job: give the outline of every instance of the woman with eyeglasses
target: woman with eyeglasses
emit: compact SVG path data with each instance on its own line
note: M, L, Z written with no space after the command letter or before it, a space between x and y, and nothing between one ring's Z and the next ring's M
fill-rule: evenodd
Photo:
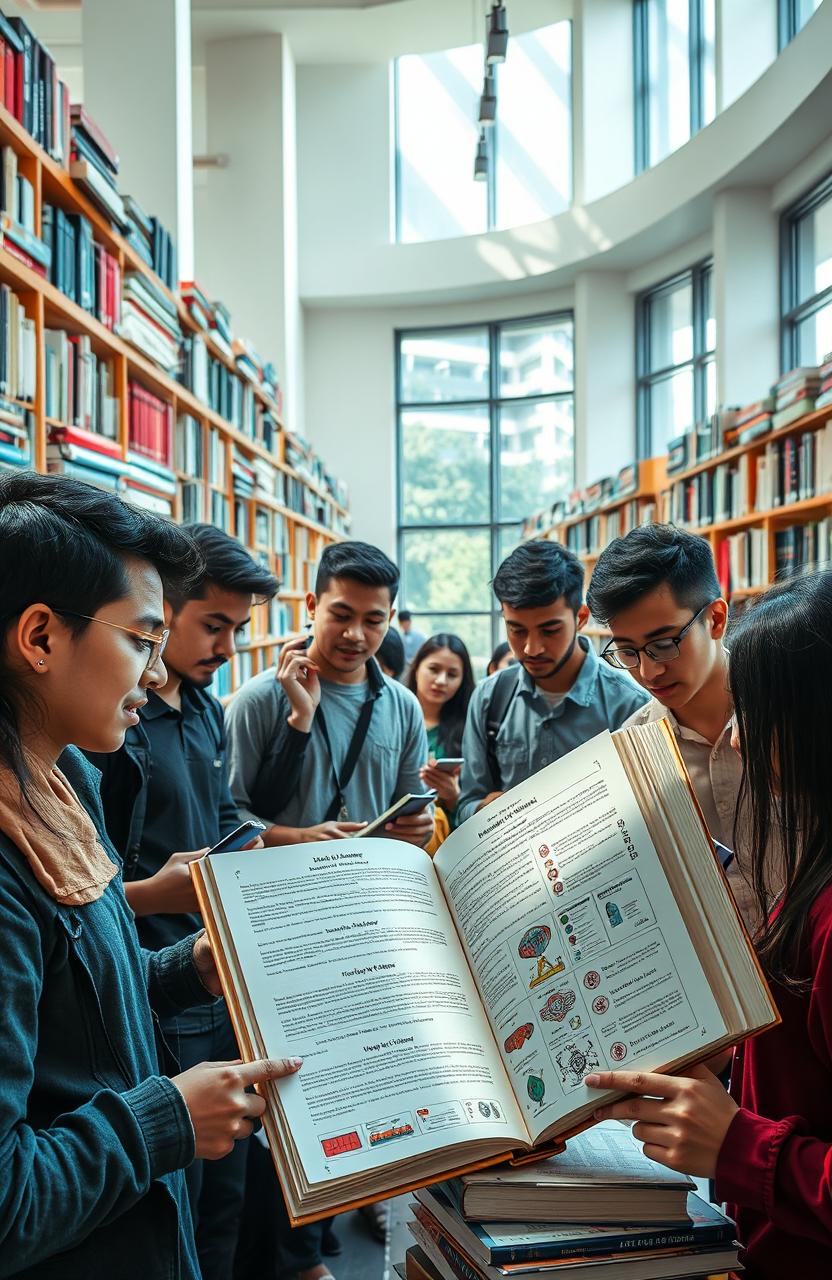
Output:
M3 1013L3 1051L0 1060L0 1275L67 1280L104 1276L133 1280L162 1275L194 1280L199 1276L182 1170L196 1157L219 1158L251 1130L265 1103L246 1088L297 1069L298 1063L207 1063L168 1077L159 1068L153 1020L219 994L217 973L204 934L154 954L140 951L114 852L105 833L97 788L98 774L76 748L107 753L118 748L151 686L165 683L162 582L183 584L199 569L199 557L189 538L176 526L129 507L114 495L70 479L23 473L0 475L0 938L0 997Z
M591 1086L629 1091L640 1096L604 1108L596 1114L637 1120L632 1131L650 1157L677 1170L715 1179L716 1199L725 1200L737 1222L748 1280L827 1280L832 1259L832 817L829 734L832 717L832 573L826 572L773 587L739 620L731 635L730 684L736 711L735 745L742 759L742 797L748 801L750 820L738 837L748 857L762 924L755 938L757 954L771 984L783 1023L735 1050L729 1095L705 1065L674 1078L655 1074L605 1073L587 1078Z

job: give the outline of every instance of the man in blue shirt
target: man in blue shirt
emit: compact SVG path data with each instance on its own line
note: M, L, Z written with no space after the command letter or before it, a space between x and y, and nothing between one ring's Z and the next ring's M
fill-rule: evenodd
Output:
M579 560L567 549L552 541L539 540L520 545L501 565L492 583L506 624L507 640L518 663L482 682L471 697L464 736L459 821L463 821L495 798L602 731L618 729L648 698L628 675L600 662L590 643L579 634L590 614L582 599L584 570Z

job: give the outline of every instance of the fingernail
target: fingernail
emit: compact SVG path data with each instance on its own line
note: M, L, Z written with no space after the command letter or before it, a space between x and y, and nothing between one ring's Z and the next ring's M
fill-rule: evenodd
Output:
M299 1068L303 1063L303 1058L299 1057L294 1057L289 1060L291 1065L295 1068Z
M597 1087L600 1082L600 1077L596 1074L589 1074L584 1079L584 1084L589 1087Z

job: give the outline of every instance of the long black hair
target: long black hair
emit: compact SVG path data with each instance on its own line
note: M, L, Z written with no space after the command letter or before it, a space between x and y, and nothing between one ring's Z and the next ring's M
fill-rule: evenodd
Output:
M32 604L43 603L57 612L64 609L93 617L102 606L125 597L130 588L124 556L131 555L148 560L159 573L165 589L183 590L201 572L202 559L192 540L177 525L128 505L114 494L66 477L25 472L0 474L0 763L13 771L25 796L28 777L20 738L20 710L26 701L34 708L32 696L8 663L7 642L9 630L21 613ZM78 635L90 624L81 618L63 615L67 626Z
M463 673L462 682L453 697L443 704L439 720L440 735L443 748L449 756L460 756L462 740L468 706L475 684L470 657L464 642L456 635L449 633L438 633L424 642L415 656L408 673L407 686L415 695L418 668L430 655L441 649L448 649L461 661Z
M806 985L797 978L803 929L812 903L826 886L832 884L832 797L830 733L832 722L832 572L824 571L774 586L743 616L729 634L729 672L744 768L738 813L746 807L750 817L749 847L745 850L762 924L756 941L758 954L769 975L791 987ZM772 905L782 889L778 910L772 914ZM741 829L736 821L735 845Z

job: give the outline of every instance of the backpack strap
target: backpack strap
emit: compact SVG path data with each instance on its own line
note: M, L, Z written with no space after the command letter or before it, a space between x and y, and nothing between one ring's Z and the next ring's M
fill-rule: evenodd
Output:
M486 722L486 751L489 768L496 790L502 790L502 779L497 752L497 738L519 685L520 667L518 663L499 672L494 679L492 693L489 703Z

